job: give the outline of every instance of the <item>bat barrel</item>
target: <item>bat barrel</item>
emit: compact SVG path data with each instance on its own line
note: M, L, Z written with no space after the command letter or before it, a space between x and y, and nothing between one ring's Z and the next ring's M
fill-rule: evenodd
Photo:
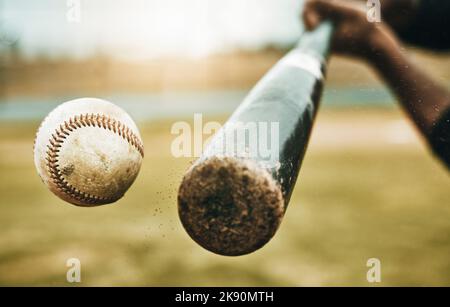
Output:
M280 60L257 84L218 133L214 137L200 158L186 174L180 187L178 200L180 218L189 235L200 245L213 252L225 255L240 255L252 252L267 243L277 230L286 209L301 166L318 106L321 94L332 28L331 24L325 23L313 32L304 34L295 48Z

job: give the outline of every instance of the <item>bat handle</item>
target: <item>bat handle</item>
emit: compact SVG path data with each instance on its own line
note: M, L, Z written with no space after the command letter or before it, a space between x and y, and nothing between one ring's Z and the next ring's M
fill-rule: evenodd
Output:
M333 24L329 21L325 21L314 30L312 31L305 32L300 38L295 49L299 49L304 52L314 56L320 60L325 63L330 51L331 40L334 28Z

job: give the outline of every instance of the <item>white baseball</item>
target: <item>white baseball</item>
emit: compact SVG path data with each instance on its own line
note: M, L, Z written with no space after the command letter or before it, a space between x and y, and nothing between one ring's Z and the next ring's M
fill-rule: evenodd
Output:
M129 115L119 107L107 101L93 98L82 98L63 103L56 108L45 118L37 132L34 149L34 160L37 171L42 180L53 193L62 199L77 206L95 206L113 203L122 197L137 177L143 158L143 143L139 132L135 124Z

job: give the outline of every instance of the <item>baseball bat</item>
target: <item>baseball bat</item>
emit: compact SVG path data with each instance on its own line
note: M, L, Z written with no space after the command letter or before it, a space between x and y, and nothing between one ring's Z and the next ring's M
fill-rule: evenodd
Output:
M321 96L327 59L333 27L331 23L325 22L315 30L303 34L295 48L282 58L256 85L205 149L202 155L191 167L185 175L179 189L178 198L178 211L183 226L192 239L208 250L221 255L236 256L250 253L262 247L272 238L278 228L286 210L305 154L309 138Z

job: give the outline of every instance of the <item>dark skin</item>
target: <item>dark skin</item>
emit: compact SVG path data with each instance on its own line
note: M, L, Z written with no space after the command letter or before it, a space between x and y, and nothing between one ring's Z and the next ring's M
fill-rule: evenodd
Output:
M337 0L306 0L303 16L306 28L311 30L318 26L322 20L331 20L336 27L332 43L332 48L334 53L361 59L371 65L396 95L400 103L425 138L429 139L433 128L444 112L450 108L450 95L449 91L429 76L407 58L400 41L396 37L395 32L407 27L410 18L414 17L416 8L415 1L401 0L382 1L382 9L383 23L372 23L367 21L364 3L360 0L362 7L353 1ZM405 14L395 14L402 10Z

